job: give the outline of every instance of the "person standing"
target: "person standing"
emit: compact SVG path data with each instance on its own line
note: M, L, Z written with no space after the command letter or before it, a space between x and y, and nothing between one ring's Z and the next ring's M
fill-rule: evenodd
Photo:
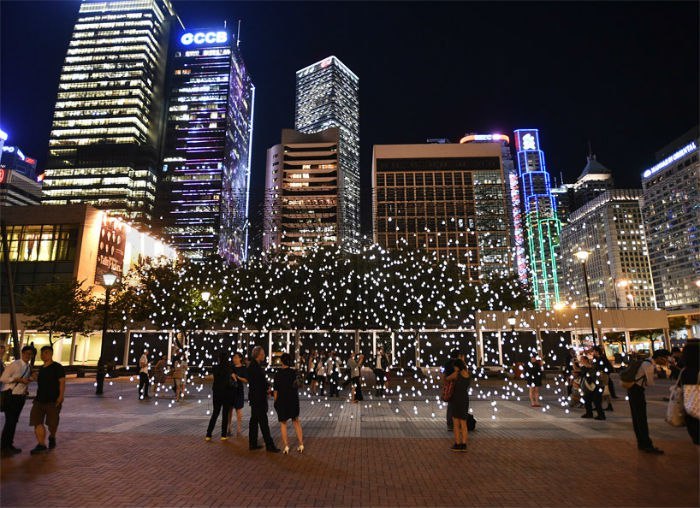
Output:
M386 376L386 372L389 365L388 359L383 347L379 347L375 356L375 362L373 371L375 376L375 396L383 396L385 391Z
M536 355L532 355L530 360L528 363L526 371L527 382L529 389L529 398L532 407L541 407L539 400L540 400L539 389L542 385L543 372L542 365L542 361Z
M272 439L269 428L267 413L268 384L262 366L265 359L265 354L264 349L260 346L254 346L250 364L248 368L249 394L249 402L251 409L251 413L249 425L249 450L255 450L261 448L258 444L258 428L260 429L266 446L266 450L270 452L276 453L280 452Z
M173 366L173 371L172 375L175 388L175 400L178 401L184 399L185 384L188 366L186 357L184 353L181 353L176 359Z
M654 366L656 362L662 363L665 357L657 355L656 351L652 359L646 358L637 369L634 383L628 390L628 399L630 407L634 430L637 440L637 445L638 449L646 453L655 454L663 454L663 451L653 445L649 435L647 416L645 392L645 387L654 385Z
M21 352L21 358L15 361L6 368L0 376L4 399L3 411L5 415L5 423L3 427L0 447L2 455L6 456L21 453L21 449L15 447L13 442L17 423L25 403L28 390L28 385L31 380L31 367L30 363L33 352L32 346L24 346Z
M596 420L604 420L606 419L602 406L602 394L604 387L601 382L599 373L600 369L600 363L594 354L593 360L585 356L582 358L581 369L582 384L584 396L585 413L580 418L594 418ZM595 406L596 416L593 417L593 406Z
M337 356L335 351L332 350L326 362L325 369L325 378L329 388L328 396L330 397L339 396L339 391L340 375L339 368L340 360Z
M148 372L149 368L148 355L148 350L144 350L144 351L139 361L139 384L138 391L139 399L141 400L150 398L149 395L149 390L150 382Z
M97 366L96 379L96 385L95 383L96 388L95 395L103 395L104 380L106 376L106 363L101 355L98 360Z
M65 389L65 370L61 364L53 361L53 348L49 346L42 346L40 353L43 364L38 373L38 385L37 394L30 413L30 426L34 427L38 445L30 451L31 455L45 452L48 448L45 444L46 430L44 423L49 427L48 449L54 449L56 445L56 434L60 418L60 413L64 399Z
M244 402L244 383L248 383L248 378L247 369L243 362L243 354L236 352L233 357L233 378L235 382L233 393L232 409L229 414L228 425L228 434L232 436L232 416L235 409L237 420L237 429L236 436L240 436L242 432L242 418Z
M310 391L311 395L317 395L318 391L318 385L319 385L317 373L319 361L319 356L317 350L314 349L311 353L308 360L307 370L308 374L308 381L310 384Z
M363 400L361 371L364 360L364 354L359 354L356 359L355 354L351 354L348 361L348 366L350 370L350 377L352 384L351 399L352 403L357 403Z
M466 451L468 438L467 420L469 415L469 396L470 374L464 361L460 357L453 362L453 371L450 375L446 377L446 381L454 381L455 385L452 397L450 401L452 405L453 429L455 442L451 449L453 451Z
M453 349L450 353L450 357L443 367L443 381L447 381L450 376L454 373L454 368L455 362L463 356L459 349ZM446 414L447 428L448 432L453 432L453 403L454 397L449 401L447 403Z
M681 363L684 367L679 373L679 386L699 384L700 356L700 341L697 339L689 339L682 352ZM700 445L700 420L686 413L685 418L687 431L695 445Z
M225 353L221 352L220 361L214 371L214 378L212 387L213 409L208 426L205 441L211 441L213 431L220 413L223 411L221 415L221 440L224 441L228 439L228 435L229 417L233 399L234 385L234 375L233 370Z
M299 418L300 409L298 389L299 389L298 375L295 369L293 369L293 362L289 353L283 353L280 359L283 366L275 372L274 383L274 407L277 413L283 444L283 454L289 454L289 447L287 431L287 424L288 420L292 420L298 442L297 451L302 454L304 450L302 427Z

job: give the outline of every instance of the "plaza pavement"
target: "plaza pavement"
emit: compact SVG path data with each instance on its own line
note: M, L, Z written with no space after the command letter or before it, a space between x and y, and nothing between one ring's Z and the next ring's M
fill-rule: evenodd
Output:
M529 407L525 390L523 400L517 401L510 389L503 391L504 381L480 381L481 400L473 396L471 406L478 421L477 431L470 434L468 453L451 453L452 436L445 431L444 409L437 400L437 389L394 378L392 394L379 401L368 396L363 404L353 405L344 400L302 397L301 413L306 451L287 455L248 450L246 406L243 437L221 442L217 425L212 442L203 441L211 404L209 384L192 385L186 401L175 404L169 399L136 400L136 382L122 377L105 386L105 396L95 397L91 379L69 378L55 451L33 457L28 453L35 443L28 421L31 400L27 402L19 424L15 443L24 453L2 460L0 503L4 506L388 506L699 506L699 456L684 428L673 428L664 422L668 381L648 390L651 437L666 453L660 457L640 453L636 448L627 402L620 398L605 422L580 419L581 409L566 413L557 403L557 394L551 389L542 390L550 409L544 411ZM281 446L277 421L269 415L276 445ZM396 394L397 382L403 387L401 401ZM290 424L290 444L297 442Z

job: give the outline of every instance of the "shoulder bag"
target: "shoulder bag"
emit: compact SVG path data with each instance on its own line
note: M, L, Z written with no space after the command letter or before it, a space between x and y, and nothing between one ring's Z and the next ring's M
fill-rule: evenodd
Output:
M685 413L683 401L683 389L680 385L680 378L677 383L671 387L670 391L669 400L666 413L665 421L672 426L677 427L685 426Z
M700 418L700 372L698 375L697 384L683 384L683 405L686 413L695 418Z

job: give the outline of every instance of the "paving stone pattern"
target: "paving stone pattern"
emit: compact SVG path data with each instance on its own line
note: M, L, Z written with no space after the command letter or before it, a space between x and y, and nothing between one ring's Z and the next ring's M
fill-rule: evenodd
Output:
M156 397L146 401L136 401L136 383L122 377L105 387L105 396L97 398L90 379L69 379L56 450L33 457L27 451L36 444L28 424L30 402L24 408L15 442L25 452L1 461L2 484L0 494L1 506L521 506L700 506L698 489L700 455L683 428L672 428L663 421L669 384L663 382L648 391L651 434L656 445L666 450L663 456L647 456L636 449L627 403L620 398L605 422L580 419L581 410L563 411L551 390L542 392L551 409L543 412L514 397L474 400L470 404L479 424L466 453L451 452L452 436L446 432L444 410L435 390L398 399L395 395L351 405L346 399L302 398L301 413L306 451L287 455L248 450L247 429L248 407L244 415L244 436L220 442L217 425L212 442L203 441L211 407L209 384L194 385L184 403ZM269 417L275 441L280 447L279 427L273 413ZM504 382L489 381L481 385L497 390ZM297 443L290 423L290 444Z

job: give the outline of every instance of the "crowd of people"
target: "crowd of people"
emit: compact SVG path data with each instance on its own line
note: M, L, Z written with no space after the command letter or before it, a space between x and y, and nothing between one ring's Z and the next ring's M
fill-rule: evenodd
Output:
M212 410L205 437L210 442L217 422L221 418L221 441L234 435L233 415L236 414L235 436L241 436L246 384L250 409L248 436L250 450L262 449L257 437L261 434L267 451L290 453L288 424L291 420L297 441L296 452L304 452L303 432L300 417L299 390L306 384L313 396L339 396L341 387L350 386L349 400L355 404L363 400L362 369L368 367L374 372L374 392L377 397L385 394L390 362L381 346L366 364L364 354L350 353L343 362L336 351L320 352L314 350L297 362L287 353L282 354L271 384L266 373L266 350L256 345L248 358L238 351L232 355L222 354L213 370ZM31 346L24 346L19 359L6 366L0 361L2 405L5 421L2 433L2 455L6 456L22 452L13 445L16 427L27 397L29 384L37 381L37 394L33 401L29 424L34 428L37 444L30 453L42 453L56 447L56 436L65 390L65 370L61 364L53 361L53 349L49 346L42 347L40 353L43 364L38 370L32 368L36 350ZM681 387L700 384L700 341L691 338L683 349L657 350L651 355L633 355L619 375L629 403L634 432L639 450L652 454L662 454L649 437L645 389L654 384L656 378L671 378ZM605 412L614 411L612 401L617 398L613 377L615 370L601 347L595 346L578 353L570 348L565 368L567 395L572 408L584 408L581 418L606 420ZM470 430L476 423L469 410L469 389L472 376L463 351L454 349L442 370L447 429L454 435L453 451L466 451ZM139 359L138 399L148 399L152 380L156 391L173 389L175 401L184 399L188 367L186 354L177 350L169 366L161 355L152 366L145 349ZM533 354L523 369L532 407L540 407L542 398L539 392L544 375L542 358ZM268 400L273 398L282 440L282 449L277 447L272 438L268 421ZM700 421L691 414L685 414L686 429L695 445L700 444ZM102 394L102 385L98 378L96 394ZM4 345L0 345L0 353L4 354Z

